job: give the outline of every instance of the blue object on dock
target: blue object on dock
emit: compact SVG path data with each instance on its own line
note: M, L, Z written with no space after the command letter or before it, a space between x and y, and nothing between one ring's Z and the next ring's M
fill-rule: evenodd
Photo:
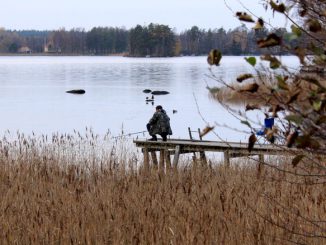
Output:
M264 121L264 126L260 129L256 131L256 135L261 136L265 135L266 133L266 129L272 129L272 128L274 125L274 118L272 117L270 118L265 118Z
M274 118L272 117L270 118L265 118L264 120L264 124L265 128L267 128L272 129L272 128L274 124Z

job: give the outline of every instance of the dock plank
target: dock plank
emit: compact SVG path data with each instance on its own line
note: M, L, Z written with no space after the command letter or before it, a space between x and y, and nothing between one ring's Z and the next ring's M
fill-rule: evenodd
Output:
M287 154L284 150L285 146L281 145L264 145L256 144L250 153L248 151L248 143L233 142L211 141L203 141L176 139L171 139L165 142L161 141L135 140L134 141L137 147L147 148L150 150L174 150L179 144L181 152L197 152L204 151L219 152L223 152L227 151L231 154L235 153L239 154L248 155L257 155L266 153L266 154L270 155Z
M274 144L255 144L254 148L249 152L247 143L237 142L209 141L182 139L170 139L166 141L151 141L144 139L138 139L133 141L137 147L141 147L144 154L144 163L148 165L148 152L164 151L169 156L174 154L173 165L176 166L179 160L179 155L182 154L200 152L198 153L203 153L201 159L206 161L206 157L204 157L205 151L216 152L220 152L224 154L224 162L227 167L230 166L230 159L237 157L245 157L258 155L259 170L262 169L264 161L264 155L273 155L294 156L298 154L303 154L304 150L296 148L289 148L284 145ZM171 166L170 158L167 158L167 166ZM325 155L325 154L316 152L313 154L318 154Z

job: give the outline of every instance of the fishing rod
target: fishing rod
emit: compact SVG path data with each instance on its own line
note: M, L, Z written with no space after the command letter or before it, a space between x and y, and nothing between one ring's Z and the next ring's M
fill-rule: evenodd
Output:
M110 138L113 139L120 138L128 136L130 137L132 135L143 134L147 132L146 130L144 131L142 131L131 133L121 135L112 137Z

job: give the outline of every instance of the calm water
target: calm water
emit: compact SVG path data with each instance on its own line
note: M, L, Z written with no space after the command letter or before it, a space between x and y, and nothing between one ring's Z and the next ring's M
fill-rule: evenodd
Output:
M95 133L103 134L110 130L113 136L123 133L132 133L146 130L145 125L153 113L156 105L163 105L170 117L174 138L188 138L188 126L193 129L202 128L206 125L197 109L196 101L205 120L212 124L216 122L234 127L239 127L239 122L233 118L216 102L209 98L206 85L213 86L217 83L205 76L210 74L205 57L155 58L94 57L0 57L0 130L20 131L30 135L33 131L37 134L50 134L54 132L71 133L74 129L83 133L86 127L92 127ZM238 74L253 69L240 57L223 57L221 66L213 69L215 75L229 81L234 81ZM217 128L216 132L225 140L246 140L246 136L223 128ZM144 89L170 91L169 95L155 96L155 104L146 104L145 99L148 95L143 93ZM64 92L71 89L86 89L86 95L72 95ZM284 57L283 61L295 67L299 64L295 57ZM215 135L209 135L206 139L216 139ZM178 110L174 115L171 110Z

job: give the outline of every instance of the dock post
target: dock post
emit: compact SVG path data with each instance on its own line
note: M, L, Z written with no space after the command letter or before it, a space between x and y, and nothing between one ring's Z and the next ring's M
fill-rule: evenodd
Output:
M258 176L260 176L260 175L263 170L264 164L263 166L264 162L264 155L263 154L259 154L258 157L259 157L258 168Z
M160 150L159 166L159 170L164 172L164 168L165 156L165 150Z
M224 151L224 161L225 167L229 168L230 166L230 160L229 151Z
M165 159L166 163L166 171L170 170L171 168L171 163L170 152L167 150L165 150L165 157L166 161Z
M193 141L193 139L191 129L192 128L188 127L189 136L191 141ZM194 164L196 164L196 159L197 161L196 156L196 154L193 150L193 154L192 159Z
M146 146L144 149L143 147L144 162L144 167L145 171L148 171L149 169L149 154L148 149Z
M199 154L200 152L200 156L201 164L203 165L207 165L207 162L206 158L205 151L200 151ZM202 137L200 132L200 128L198 128L198 132L200 140L202 141Z
M155 168L157 168L158 164L157 156L156 155L156 151L151 151L151 154L152 162Z
M204 151L201 151L200 154L200 160L202 165L205 166L207 165L207 161L206 156Z
M198 128L198 132L199 138L202 142L202 136L200 130L200 128Z
M190 139L190 140L194 140L193 139L190 127L188 127L188 131Z
M263 154L259 154L259 161L260 163L264 163L264 155Z
M180 151L180 145L177 145L175 149L175 154L173 160L173 167L176 168L177 168L178 163L179 159Z

